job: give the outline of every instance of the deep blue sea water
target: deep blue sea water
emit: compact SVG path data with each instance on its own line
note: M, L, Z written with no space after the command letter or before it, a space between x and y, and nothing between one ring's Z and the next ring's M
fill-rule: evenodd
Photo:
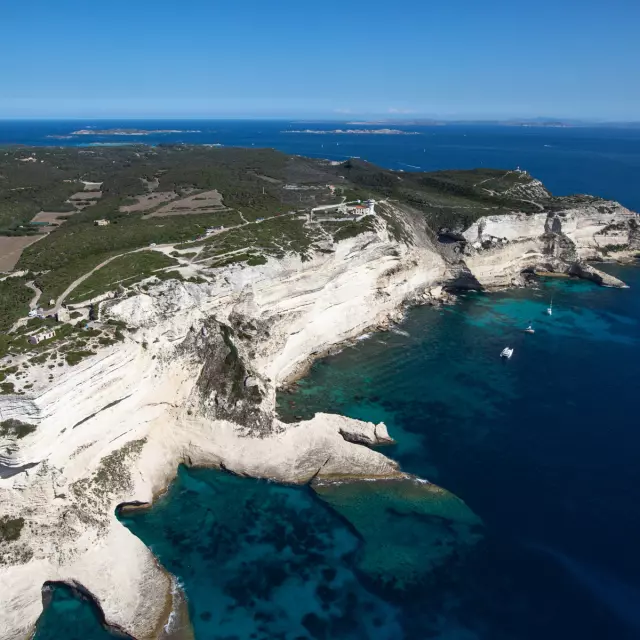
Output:
M184 584L197 640L231 638L330 638L496 640L640 638L640 482L637 395L640 384L640 269L607 265L607 269L632 285L626 290L603 289L586 282L547 280L536 290L465 294L454 307L413 309L398 332L378 334L316 364L294 393L278 396L283 417L308 416L319 410L386 422L397 444L384 450L406 469L441 485L464 500L485 525L481 528L460 502L425 485L362 483L346 487L290 488L210 471L182 469L167 495L149 511L126 516L122 520ZM403 163L427 169L481 166L523 166L558 193L584 191L612 197L640 210L640 131L580 129L434 128L420 136L380 137L279 134L286 128L337 128L342 125L225 122L206 124L194 142L271 146L295 153L335 158L343 151L399 170ZM101 639L105 633L91 609L65 592L54 598L39 627L38 638ZM206 123L104 123L0 124L0 141L43 145L51 135L87 126L202 129ZM506 343L516 348L512 360L503 363L497 355ZM553 297L554 315L548 318L543 311ZM535 335L521 332L533 320Z

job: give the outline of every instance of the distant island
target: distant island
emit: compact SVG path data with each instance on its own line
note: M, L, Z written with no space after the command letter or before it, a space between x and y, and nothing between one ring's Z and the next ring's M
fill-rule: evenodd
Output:
M344 130L340 129L330 130L314 130L310 129L302 130L286 130L281 133L313 134L334 134L371 135L419 135L419 132L411 131L404 131L396 129L391 129L386 128L382 129L350 129Z
M443 121L428 119L400 120L401 119L389 120L383 120L359 121L351 121L346 123L347 125L354 126L375 126L373 125L382 126L439 126L443 126L450 123Z
M73 131L71 135L108 135L131 136L159 134L188 133L202 133L198 130L150 130L134 129L117 128L113 129L84 129Z
M505 126L533 127L561 128L566 128L576 126L570 122L558 121L506 121L508 122L499 123Z
M346 125L387 126L429 126L427 127L455 125L484 126L488 125L497 126L543 127L559 128L581 126L589 126L591 123L581 123L577 121L567 121L542 119L522 120L450 120L450 121L426 119L416 119L414 120L387 120L355 121L347 122Z

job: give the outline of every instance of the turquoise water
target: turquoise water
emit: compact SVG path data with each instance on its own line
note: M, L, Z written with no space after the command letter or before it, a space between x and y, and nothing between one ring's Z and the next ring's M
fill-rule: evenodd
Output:
M319 504L307 488L291 488L249 479L241 479L225 473L181 468L169 494L151 511L124 518L123 523L146 542L169 570L179 576L189 597L191 618L197 638L305 638L316 629L326 630L336 637L351 638L371 637L374 629L379 629L384 637L399 638L395 610L362 588L355 576L352 567L358 541L353 532ZM359 610L371 611L374 615L358 617Z
M63 584L51 584L48 588L48 605L44 610L39 622L38 627L33 640L112 640L116 638L130 638L130 636L120 633L116 633L106 628L101 612L90 600Z
M145 541L167 569L179 577L189 600L189 612L196 638L252 638L292 640L306 638L361 638L400 639L406 637L411 621L406 619L401 604L388 597L388 593L404 593L427 584L434 569L458 567L460 557L482 539L481 522L454 496L414 482L387 482L377 487L364 481L343 487L334 485L319 487L317 494L308 487L287 487L210 470L188 470L182 466L169 492L151 510L122 517L123 524ZM376 528L386 522L382 534Z

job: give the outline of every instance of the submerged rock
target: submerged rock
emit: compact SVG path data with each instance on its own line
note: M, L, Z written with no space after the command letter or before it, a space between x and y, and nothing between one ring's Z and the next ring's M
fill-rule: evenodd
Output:
M434 484L408 477L403 479L383 481L355 481L347 483L314 483L313 488L319 497L345 518L357 531L364 542L358 560L358 568L376 585L382 589L398 592L426 583L434 570L448 564L459 562L483 537L481 520L457 497Z

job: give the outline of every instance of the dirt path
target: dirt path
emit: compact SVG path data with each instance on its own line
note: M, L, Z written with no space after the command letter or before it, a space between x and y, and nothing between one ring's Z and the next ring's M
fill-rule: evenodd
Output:
M34 291L34 296L29 304L30 310L33 310L37 308L37 304L41 295L42 295L42 291L32 282L26 282L26 286Z
M49 312L53 313L57 313L67 297L83 282L91 276L95 272L117 258L147 249L149 247L145 247L122 253L111 257L99 264L91 270L73 281L57 299L54 308Z
M34 291L34 296L31 300L29 304L29 309L32 310L36 309L40 297L43 292L38 288L37 288L33 282L29 282L25 283L25 287L26 286ZM11 333L15 331L26 324L30 317L25 317L21 318L14 323L8 333Z

